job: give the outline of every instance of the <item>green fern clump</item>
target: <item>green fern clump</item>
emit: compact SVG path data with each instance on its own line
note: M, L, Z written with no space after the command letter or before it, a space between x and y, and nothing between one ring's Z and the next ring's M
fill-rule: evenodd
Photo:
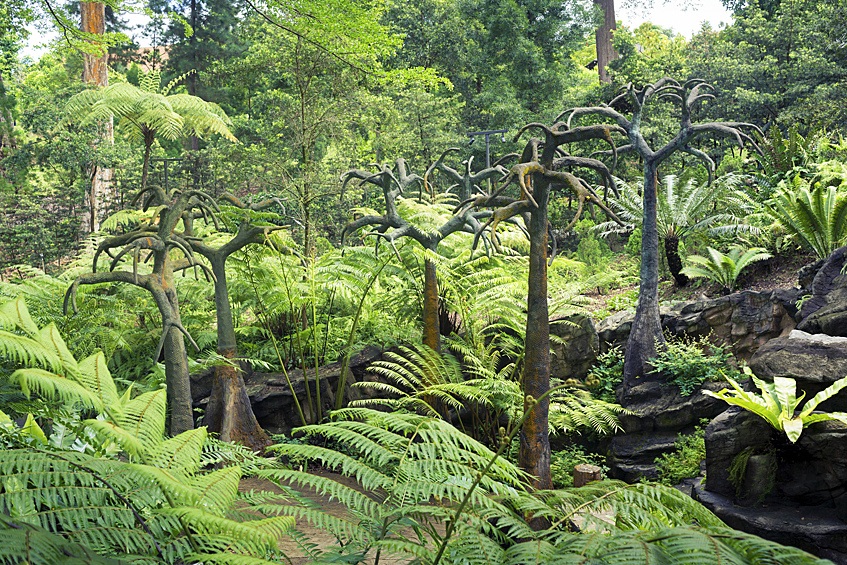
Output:
M693 433L685 435L680 433L672 453L665 453L654 461L659 475L659 482L668 486L676 485L685 479L698 476L701 471L701 462L706 458L705 437L705 427L702 425L697 427Z
M22 363L40 366L18 368L10 378L28 398L34 395L66 405L66 420L76 419L72 430L55 423L49 438L30 417L22 432L34 440L17 442L28 447L0 452L0 506L11 521L0 526L0 562L14 562L20 550L5 543L21 533L15 523L32 524L41 544L31 562L64 564L63 557L55 555L54 548L65 543L43 534L43 530L65 539L67 547L82 547L97 554L153 562L198 561L240 563L271 563L262 558L274 554L279 536L293 525L291 518L264 516L239 502L237 488L244 469L256 470L257 458L235 448L210 445L205 428L190 430L167 440L164 435L166 401L164 388L132 397L131 388L119 394L101 351L77 362L52 324L40 330L30 316L22 298L0 305L0 324L9 329L0 332L0 350ZM70 450L58 435L69 432L74 444ZM81 420L80 407L96 417ZM209 473L204 469L215 464L222 467Z
M432 565L443 563L467 564L588 563L648 565L652 563L729 563L748 565L782 562L822 565L830 562L728 528L714 514L676 489L654 484L629 485L618 481L599 481L577 489L532 492L523 484L524 475L514 466L440 419L404 413L387 414L357 407L336 412L332 422L301 428L304 433L327 437L354 447L359 456L355 458L326 448L301 443L275 446L280 453L313 459L355 481L359 488L340 484L329 478L288 469L258 472L281 486L292 484L308 486L343 503L351 513L341 517L325 512L307 498L282 507L281 512L332 532L339 538L339 547L328 549L311 548L311 558L321 562L360 562L394 557ZM535 531L525 522L528 515L542 519L548 526Z
M696 339L684 339L669 340L664 348L652 362L653 367L655 372L663 375L669 384L673 384L679 387L681 396L689 396L706 381L717 381L726 380L728 374L731 378L739 372L730 365L731 354L726 347L708 342L707 336Z

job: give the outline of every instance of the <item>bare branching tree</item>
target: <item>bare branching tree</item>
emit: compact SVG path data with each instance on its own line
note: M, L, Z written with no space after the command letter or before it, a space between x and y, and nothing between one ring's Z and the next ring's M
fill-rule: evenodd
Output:
M715 165L705 153L691 145L699 136L710 135L729 138L742 146L748 144L758 151L757 145L745 130L759 130L752 124L737 122L713 122L701 124L692 124L692 111L698 102L714 98L713 87L696 78L681 84L666 76L654 84L637 89L631 84L607 105L569 109L558 118L568 115L567 124L569 128L574 119L586 115L598 116L613 121L627 136L629 144L618 148L618 153L635 152L643 160L643 216L639 299L635 317L627 344L624 372L624 385L630 387L635 378L649 373L649 360L655 356L664 339L661 329L658 299L658 274L659 254L657 224L657 175L659 166L677 151L689 153L702 161L711 174ZM651 149L642 133L641 126L646 104L651 101L668 99L680 107L680 119L678 131L674 137L657 150ZM628 119L614 107L625 105L632 108L632 117Z
M439 243L452 234L459 232L474 234L479 233L482 225L479 221L491 213L465 207L440 226L432 231L425 231L402 217L398 212L397 201L417 183L423 184L423 179L418 175L408 173L405 160L398 158L393 169L384 164L376 174L361 170L350 170L341 177L345 184L354 178L379 186L383 189L385 215L366 215L347 224L342 232L342 238L365 227L373 227L372 231L363 234L377 238L377 246L381 240L394 246L396 240L402 237L411 237L425 249L436 252ZM432 261L424 260L423 342L435 351L440 350L439 316L438 312L439 302L436 267ZM456 149L448 149L438 161L439 166L452 172L447 172L461 186L465 186L465 178L443 164L444 155ZM479 182L491 175L500 174L504 170L499 166L491 172L471 174ZM469 184L469 190L474 190L475 184Z
M519 216L523 218L530 240L527 310L524 369L522 377L525 400L524 411L531 412L524 422L520 435L520 466L534 477L533 486L543 489L552 487L550 471L550 448L548 432L549 400L536 401L549 390L550 362L548 298L547 294L548 234L550 227L547 215L548 203L552 189L562 188L578 200L578 208L571 225L577 221L586 203L599 206L611 219L617 219L586 181L561 168L587 168L600 174L606 186L616 192L611 172L603 162L589 158L569 156L561 150L560 146L579 141L601 140L610 144L615 154L615 147L610 135L623 132L618 127L602 125L570 129L560 122L551 127L541 124L529 124L520 130L515 141L528 129L540 129L545 135L544 139L533 138L527 142L519 163L513 166L503 183L491 194L480 194L465 201L460 208L493 208L487 221L477 233L490 226L493 231L497 223ZM521 191L517 197L504 196L506 188L514 182Z

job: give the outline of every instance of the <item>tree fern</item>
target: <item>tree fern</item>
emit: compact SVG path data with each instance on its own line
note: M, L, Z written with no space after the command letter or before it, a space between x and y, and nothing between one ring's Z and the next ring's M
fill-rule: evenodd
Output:
M41 441L39 450L18 449L0 452L0 507L14 520L30 523L103 555L138 558L155 562L172 562L211 553L217 563L233 558L234 562L271 563L264 558L276 551L276 539L292 525L292 520L235 510L240 503L236 487L242 475L241 467L233 464L211 472L203 472L202 463L238 459L238 449L216 445L217 456L203 453L208 438L204 427L164 439L165 390L151 391L131 399L130 390L120 396L100 352L79 363L70 356L62 339L49 325L46 331L31 332L41 346L55 353L62 369L54 373L41 369L19 369L12 376L26 394L32 392L76 406L82 404L97 411L97 418L82 421L79 433L85 447L82 452L56 449L51 441ZM25 306L17 308L19 324L25 324L28 316ZM254 456L246 458L252 468L258 467ZM110 459L109 455L122 455L122 459ZM45 558L45 563L63 563ZM0 531L1 543L5 529Z

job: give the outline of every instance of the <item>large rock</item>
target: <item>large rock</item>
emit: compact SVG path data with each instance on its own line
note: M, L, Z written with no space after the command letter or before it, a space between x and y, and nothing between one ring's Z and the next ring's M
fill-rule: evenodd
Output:
M795 327L796 303L800 291L796 289L778 289L767 292L745 291L718 298L664 305L660 308L660 317L663 328L673 335L680 336L684 335L693 337L707 335L716 343L730 345L737 360L748 360L758 348L770 340L781 335L786 335ZM603 320L596 325L601 341L601 347L604 351L611 347L622 346L626 343L634 316L633 310L618 313Z
M834 337L823 334L810 334L795 329L789 335L771 340L758 350L750 360L749 365L754 374L761 379L772 382L774 377L789 377L796 380L798 389L806 394L806 398L810 398L840 378L847 376L847 337ZM831 411L847 411L847 393L840 393L818 406L818 410Z
M819 422L805 429L796 444L790 443L784 433L771 428L763 419L745 410L734 407L714 419L706 429L706 490L734 500L738 489L729 479L731 467L737 456L749 447L759 454L771 454L776 457L777 468L772 491L766 495L765 501L798 506L818 506L829 508L831 513L847 521L847 427L837 422ZM742 487L741 498L745 495Z
M726 403L702 393L702 389L716 391L724 387L726 383L706 382L701 389L688 396L682 396L678 387L651 380L647 380L637 384L624 393L620 388L620 403L634 414L620 415L620 423L624 432L612 438L607 453L607 462L612 477L632 482L642 478L657 478L655 460L663 454L673 452L679 433L691 433L702 418L710 419L727 409Z
M847 247L841 247L830 255L814 277L811 287L812 296L803 302L800 312L801 320L796 329L815 334L820 333L836 336L847 336L847 274L842 274L847 258Z
M551 341L551 348L550 371L552 377L564 380L572 378L583 380L596 360L600 350L598 333L591 318L583 315L572 315L565 317L550 319L550 334L561 338L561 343Z
M759 417L738 407L733 407L714 419L706 430L706 486L695 488L695 497L732 527L784 544L796 546L839 563L847 564L847 427L834 422L817 423L805 429L796 444L791 444L783 432L775 430ZM739 454L749 447L758 455L750 458L744 479L739 488L729 480L730 470ZM766 471L751 469L753 458L776 462L775 471ZM755 490L763 495L762 504L747 490ZM769 492L763 494L761 486L770 482L774 484Z
M731 499L705 490L702 485L694 484L694 497L731 527L781 544L796 547L840 565L847 565L847 524L836 517L830 509L819 507L804 507L786 506L772 502L763 508L746 508L737 506Z

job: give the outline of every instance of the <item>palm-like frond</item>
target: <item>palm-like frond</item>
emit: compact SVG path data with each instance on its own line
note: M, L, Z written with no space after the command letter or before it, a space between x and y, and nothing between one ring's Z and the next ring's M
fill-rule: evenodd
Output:
M766 207L767 213L781 224L801 245L810 249L822 260L847 241L847 197L840 193L836 186L827 186L821 183L809 185L798 176L793 179L791 188L783 184Z
M384 413L363 409L349 409L334 413L334 422L304 428L305 433L335 440L357 451L356 466L343 470L344 460L324 449L302 444L277 445L288 454L312 458L355 478L361 489L350 488L330 479L296 471L281 470L265 473L274 482L306 485L344 502L355 518L351 520L330 516L305 500L278 508L280 512L333 531L345 545L344 552L359 562L375 551L431 563L440 553L444 563L579 564L728 563L746 565L769 563L785 554L793 563L823 565L827 561L727 528L713 513L677 490L659 485L601 481L576 489L530 492L521 485L522 474L509 464L495 459L493 453L442 421L413 414ZM480 480L480 493L469 492L478 471L494 459L491 476ZM552 526L533 532L523 517L527 515L546 518ZM448 522L455 526L449 539L435 525ZM461 516L454 513L461 501L466 501ZM563 526L580 523L581 533Z
M688 257L688 261L694 264L682 269L683 273L692 278L706 278L718 283L724 288L730 291L734 290L737 279L741 271L752 263L768 259L772 255L762 248L752 248L746 250L740 246L733 246L726 255L710 247L707 248L710 257L705 257L694 255Z
M730 174L718 178L713 184L699 183L694 178L682 183L675 175L668 175L663 178L663 185L657 192L657 228L661 238L682 238L692 232L704 232L716 234L732 231L757 231L755 227L746 224L744 219L755 209L755 205L742 189L746 178L742 175ZM613 209L628 226L623 229L628 231L641 225L643 218L643 206L640 187L616 179L621 196L610 201ZM621 227L611 221L597 225L597 229L606 232L621 231Z
M66 106L67 120L75 119L87 123L116 119L118 128L126 133L132 141L143 142L145 133L152 132L167 139L177 139L183 135L212 133L219 134L233 141L237 141L229 129L230 122L223 111L216 105L186 94L167 95L152 88L140 88L128 83L119 82L100 89L84 91L70 98Z

